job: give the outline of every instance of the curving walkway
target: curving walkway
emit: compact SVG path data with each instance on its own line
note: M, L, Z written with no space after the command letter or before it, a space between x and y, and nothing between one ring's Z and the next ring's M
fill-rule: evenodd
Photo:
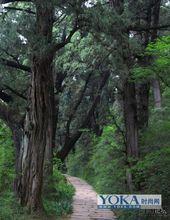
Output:
M116 218L111 210L103 210L97 209L97 194L94 190L88 183L83 180L79 179L79 178L66 175L67 180L74 186L76 191L73 200L73 213L69 216L68 217L63 219L64 220L116 220Z

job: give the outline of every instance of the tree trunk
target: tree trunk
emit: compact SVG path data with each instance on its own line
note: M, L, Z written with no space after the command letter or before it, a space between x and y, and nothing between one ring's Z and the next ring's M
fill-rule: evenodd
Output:
M133 61L129 45L129 34L127 30L123 28L121 31L121 35L117 36L117 44L120 51L120 55L122 58L122 66L126 67L125 68L124 71L125 75L123 75L123 82L124 80L123 89L123 110L125 125L125 136L126 158L126 162L128 166L128 168L126 171L126 178L127 186L129 191L132 192L133 187L132 178L132 174L130 168L135 164L131 162L132 157L135 161L137 160L139 156L138 139L138 134L137 113L136 92L135 87L135 83L129 81L130 75L130 70L133 65ZM124 10L124 0L112 0L112 5L118 14L119 15L121 16Z
M152 82L153 93L154 97L154 104L155 108L161 108L161 95L160 88L160 84L158 80L154 79Z
M43 178L44 170L51 172L52 166L52 157L53 135L53 77L52 73L51 64L46 63L42 63L36 62L34 64L32 76L31 97L31 105L26 117L24 132L25 132L22 142L20 153L19 163L21 176L17 190L18 194L21 199L21 204L28 207L32 211L41 211L42 207L41 195L43 183Z
M127 156L135 159L139 157L138 140L138 132L137 113L137 108L135 90L135 84L132 82L130 82L126 81L124 85L124 116L126 132L126 140Z
M126 151L126 162L128 167L126 171L126 175L127 187L130 192L133 192L133 179L131 171L131 167L136 163L139 157L138 135L138 130L137 111L136 94L135 87L135 83L127 81L129 80L127 79L124 85L123 98L124 118L125 123L125 127Z
M161 97L160 84L159 80L155 79L152 82L152 86L153 90L154 100L155 108L161 108ZM159 21L160 9L161 0L158 0L155 5L153 9L153 26L157 26L159 25ZM154 42L155 42L157 38L158 30L156 29L152 31L151 37L151 41Z
M62 148L58 153L57 151L57 157L63 162L64 162L70 152L74 147L76 143L81 136L83 132L82 131L78 131L76 134L71 137L66 137L65 140L64 146Z
M136 84L136 92L137 108L138 125L139 129L147 128L146 127L148 126L149 114L149 107L148 109L149 103L149 97L150 83L148 82L144 83L142 83Z
M54 116L54 85L52 64L53 60L53 54L49 53L49 47L52 40L53 14L53 5L47 1L37 1L36 2L37 15L36 26L35 41L32 46L34 50L32 53L32 66L31 85L29 97L29 107L25 119L24 134L21 145L19 161L20 175L17 182L16 191L22 205L27 207L30 212L41 212L43 208L41 196L42 192L44 171L52 173L52 148L54 144L54 132L53 134L54 126L53 122Z

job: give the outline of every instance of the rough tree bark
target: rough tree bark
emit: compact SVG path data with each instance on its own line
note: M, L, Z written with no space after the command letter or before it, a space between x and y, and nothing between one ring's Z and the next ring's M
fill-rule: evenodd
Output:
M54 55L48 50L52 41L53 13L54 11L53 4L47 1L35 0L36 10L36 22L35 41L32 46L32 63L31 86L29 96L29 105L25 120L24 131L24 135L22 141L18 163L20 175L17 179L17 183L15 186L16 193L20 199L22 205L27 207L32 212L41 212L43 209L42 199L41 198L43 183L44 166L49 168L48 169L51 173L52 167L52 156L53 136L53 131L54 127L53 123L54 111L54 85L52 64Z
M130 82L126 81L124 85L124 98L123 96L124 104L124 115L126 131L126 139L127 151L127 155L130 157L138 158L139 157L138 138L138 132L137 113L137 105L135 96L136 94L135 88L135 84L132 82Z
M148 82L144 82L146 83L137 83L136 86L136 93L137 109L137 113L138 125L139 129L143 129L147 127L148 126L149 114L149 97L150 83Z
M21 176L20 177L18 186L16 190L18 195L21 199L21 204L28 207L32 211L41 211L42 207L41 194L43 183L43 171L44 165L48 167L48 171L52 169L51 164L52 160L53 128L53 80L51 70L51 64L45 62L41 63L42 62L36 60L35 66L33 68L32 80L31 93L31 104L25 120L24 135L20 152L19 164Z
M129 81L129 78L127 78L123 86L123 110L125 126L125 136L126 158L126 162L128 167L126 171L127 188L131 193L133 190L133 179L131 171L131 167L138 161L139 157L139 151L138 132L139 128L138 126L137 111L136 92L135 83Z

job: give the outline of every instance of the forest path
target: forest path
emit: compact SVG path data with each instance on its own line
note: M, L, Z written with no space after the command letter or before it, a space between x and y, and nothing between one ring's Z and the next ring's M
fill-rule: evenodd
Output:
M92 187L88 183L83 180L76 177L74 177L66 175L67 180L73 185L76 191L73 200L73 213L67 217L62 220L116 220L116 217L115 217L113 212L109 210L103 210L97 209L97 194Z

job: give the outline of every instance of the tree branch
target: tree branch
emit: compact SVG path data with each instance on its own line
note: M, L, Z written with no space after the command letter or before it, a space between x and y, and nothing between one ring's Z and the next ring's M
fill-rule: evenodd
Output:
M89 127L91 115L92 115L100 99L101 93L101 92L107 81L110 75L110 73L109 72L105 72L100 82L100 84L97 93L96 97L95 97L93 102L85 118L80 126L74 134L72 134L71 138L70 136L66 136L64 145L62 149L58 152L57 153L57 157L64 161L65 159L68 155L71 150L74 146L77 141L81 136L83 132L82 129L87 128Z
M162 30L170 28L170 24L166 24L166 25L155 26L149 27L145 27L141 26L137 27L133 26L135 27L131 26L129 26L128 29L128 31L136 31L140 32L144 31L157 30Z
M18 69L31 73L31 68L25 65L20 64L17 62L9 60L2 58L0 58L0 64L5 65L3 66L8 66L9 67Z
M35 16L36 13L32 11L32 10L28 8L28 9L17 8L13 7L5 7L2 9L9 10L22 11L30 14L34 14Z
M0 4L12 3L17 2L31 2L33 0L0 0Z
M73 28L70 32L68 36L67 36L63 42L59 43L58 43L55 45L54 46L52 49L53 54L54 53L62 48L67 44L70 43L71 39L74 34L79 28L77 25L77 21L75 25Z
M104 75L101 80L100 85L98 89L97 94L92 105L87 114L87 115L84 120L80 128L78 129L88 128L90 122L90 118L97 105L98 101L99 102L102 90L105 85L107 81L110 76L110 73L109 72L105 72Z
M0 46L0 50L1 50L5 53L15 61L18 62L18 56L16 56L8 52L9 47L7 50L7 48L5 49L1 47Z
M87 86L92 75L92 72L90 72L87 77L86 81L83 88L80 92L79 97L77 101L73 107L71 112L69 116L69 118L67 122L66 129L67 129L67 133L69 134L70 126L72 120L78 108L81 103L87 88Z
M9 86L8 85L4 85L6 89L7 89L19 97L25 100L27 100L27 98L23 95Z

